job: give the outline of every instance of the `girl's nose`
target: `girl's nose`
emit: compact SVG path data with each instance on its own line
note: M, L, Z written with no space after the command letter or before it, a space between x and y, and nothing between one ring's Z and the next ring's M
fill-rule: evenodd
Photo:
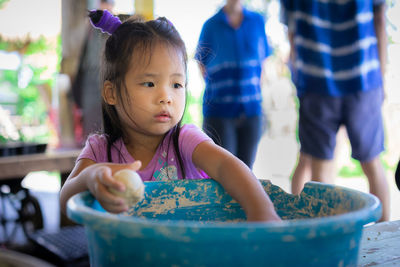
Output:
M160 99L160 103L165 104L170 104L171 103L171 99L169 98L165 99Z
M172 100L171 96L167 89L162 89L162 92L160 94L159 102L163 104L169 104L173 101Z

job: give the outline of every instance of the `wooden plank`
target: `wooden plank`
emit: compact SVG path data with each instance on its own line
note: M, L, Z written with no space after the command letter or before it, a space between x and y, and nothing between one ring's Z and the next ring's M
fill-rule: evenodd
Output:
M360 252L359 261L359 266L400 266L400 220L396 221L392 221L380 223L364 228L363 233Z
M75 165L75 161L78 156L80 152L79 148L74 150L62 150L50 151L45 153L16 156L4 157L0 157L0 180L11 179L20 179L26 176L29 172L36 171L58 171L61 173L67 173L71 171Z

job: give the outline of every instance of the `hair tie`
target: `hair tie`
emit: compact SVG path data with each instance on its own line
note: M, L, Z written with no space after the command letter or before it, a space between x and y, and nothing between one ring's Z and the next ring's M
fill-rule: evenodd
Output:
M166 20L170 26L174 27L173 23L168 19L166 19Z
M101 30L104 33L113 34L114 31L122 24L120 20L117 16L113 16L108 10L91 10L89 14L91 24L96 28Z

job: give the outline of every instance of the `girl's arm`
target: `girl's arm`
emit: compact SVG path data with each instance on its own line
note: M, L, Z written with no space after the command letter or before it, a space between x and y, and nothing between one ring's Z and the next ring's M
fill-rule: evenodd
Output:
M280 221L281 219L277 214L271 201L258 180L244 163L224 149L209 141L206 141L199 144L195 149L193 153L192 159L195 165L206 172L209 176L220 183L223 187L241 206L245 211L248 221Z
M135 171L139 169L141 165L140 161L130 164L97 163L89 159L80 159L77 163L63 186L60 193L61 212L66 213L66 204L69 198L78 193L89 190L99 202L104 209L113 213L119 213L127 210L128 208L123 198L116 196L109 192L108 188L111 187L120 191L125 191L125 185L115 180L112 175L119 170L126 168L131 169Z

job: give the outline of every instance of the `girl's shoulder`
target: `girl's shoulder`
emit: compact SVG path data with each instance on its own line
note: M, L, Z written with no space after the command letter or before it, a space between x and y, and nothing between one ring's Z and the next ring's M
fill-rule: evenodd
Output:
M107 145L107 138L105 135L99 134L93 134L89 136L88 137L85 144L77 160L84 158L90 159L96 162L104 162L105 160L104 155L106 155Z
M86 144L90 143L103 144L107 144L107 139L106 135L102 134L93 134L89 135L87 139Z
M193 136L207 136L200 128L193 124L186 124L182 126L180 132L180 137Z
M132 157L127 150L122 138L118 139L109 145L109 141L106 135L102 134L94 134L89 136L87 140L86 144L81 154L81 157L85 156L87 158L91 159L96 162L110 162L108 153L108 149L110 149L111 157L111 162L118 163L130 163L134 161Z
M184 124L181 128L181 132L183 131L187 131L199 129L195 124Z
M108 140L106 135L102 134L91 134L87 139L84 147L78 159L78 160L82 158L87 158L99 163L100 162L108 162L108 155L107 151L108 147ZM119 158L114 155L121 154L121 151L125 151L124 146L122 139L117 139L111 146L111 150L112 158Z
M199 128L196 125L192 124L186 124L184 125L183 125L180 131L179 138L179 146L181 149L181 153L182 151L183 150L188 149L191 151L193 151L195 147L199 144L204 141L208 141L213 140L208 136Z

